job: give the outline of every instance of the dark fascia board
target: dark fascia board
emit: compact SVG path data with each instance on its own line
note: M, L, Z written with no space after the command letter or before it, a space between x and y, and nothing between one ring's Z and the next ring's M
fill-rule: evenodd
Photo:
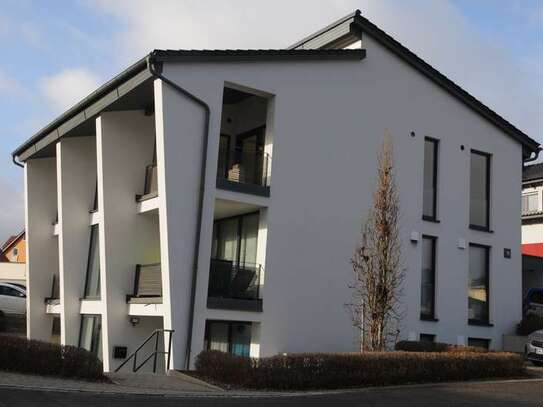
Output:
M333 33L331 38L329 35L342 26L350 26L356 15L360 14L360 10L355 10L357 11L351 13L344 17L332 23L320 30L306 37L292 45L286 48L290 50L295 49L304 49L305 45L306 46L312 47L316 39L323 38L323 42L326 44L329 42L335 42L339 40Z
M523 145L525 157L529 157L533 153L537 153L540 149L540 144L510 123L444 75L420 58L411 51L361 15L358 9L353 18L354 24L358 26L363 34L366 34L399 57L428 78L476 112Z
M363 34L367 34L435 83L510 136L522 144L525 158L529 157L533 153L537 153L540 149L540 144L531 138L452 81L416 55L411 51L361 15L360 9L338 20L326 27L314 33L289 47L289 49L297 49L314 46L326 49L333 46L341 46L346 41L353 42L355 38L360 39ZM349 33L345 30L349 27Z
M25 161L36 153L62 137L67 132L84 121L95 116L106 107L151 76L147 68L148 59L159 64L166 62L249 62L296 61L361 60L365 58L365 50L361 49L351 50L340 49L320 50L280 50L156 50L140 60L111 80L53 121L16 149L11 155L21 161Z
M103 85L80 102L50 123L21 145L12 153L12 157L17 157L23 161L30 157L45 145L50 143L61 137L68 129L70 125L74 126L89 118L88 114L85 110L92 106L131 78L146 70L147 66L147 56L138 61L115 77Z
M364 59L366 54L364 49L273 49L265 50L155 50L152 55L153 60L157 62L199 62L263 62L286 61L315 61L338 60L360 60Z
M523 182L539 181L539 180L543 179L543 163L539 163L535 164L529 165L523 167Z

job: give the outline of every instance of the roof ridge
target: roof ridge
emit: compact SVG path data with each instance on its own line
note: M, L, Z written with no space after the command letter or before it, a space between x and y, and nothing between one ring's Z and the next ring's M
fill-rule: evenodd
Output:
M535 151L540 149L540 144L499 114L478 99L420 57L390 35L366 18L360 14L355 13L353 20L362 30L362 32L368 34L382 45L398 55L412 66L431 79L437 84L460 99L490 121L517 140L517 141Z

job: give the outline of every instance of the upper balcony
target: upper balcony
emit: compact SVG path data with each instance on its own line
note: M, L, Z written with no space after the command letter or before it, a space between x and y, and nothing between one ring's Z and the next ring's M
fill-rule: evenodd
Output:
M270 127L269 112L270 96L257 91L242 90L234 85L224 88L217 170L217 188L268 197L270 193L271 156L272 142Z
M243 149L243 147L229 148L227 143L221 143L219 150L219 155L217 177L217 187L224 189L228 189L240 192L257 194L258 195L269 196L269 181L268 172L270 161L270 157L265 151L254 149Z

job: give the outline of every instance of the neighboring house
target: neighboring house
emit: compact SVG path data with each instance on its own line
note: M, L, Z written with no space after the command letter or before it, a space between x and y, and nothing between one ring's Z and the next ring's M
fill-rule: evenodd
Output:
M7 261L17 263L26 263L26 245L25 232L24 230L17 235L12 236L0 247L0 251L7 259Z
M521 233L519 189L523 162L538 156L539 144L455 84L356 12L284 50L154 51L97 90L20 146L12 155L25 167L29 279L28 337L49 340L54 316L60 317L61 343L84 346L102 357L105 371L114 370L154 329L174 329L170 368L185 369L202 349L211 348L257 357L287 352L341 352L357 350L358 336L343 305L351 300L351 258L371 202L376 173L376 154L387 130L393 137L397 178L400 190L403 254L407 271L402 301L405 312L400 337L502 348L502 334L513 332L521 316ZM54 288L59 275L62 283L56 296Z
M522 194L522 244L523 266L522 270L523 280L523 293L526 294L527 290L531 288L543 288L543 163L539 163L524 167L523 171Z
M17 235L11 236L0 248L0 282L6 282L22 284L26 284L26 247L25 232L23 231Z

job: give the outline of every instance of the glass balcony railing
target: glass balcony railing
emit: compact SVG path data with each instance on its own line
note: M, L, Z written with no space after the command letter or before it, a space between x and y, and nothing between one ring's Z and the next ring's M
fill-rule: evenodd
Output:
M269 180L268 173L270 162L270 158L268 154L262 151L241 149L229 149L221 147L219 149L218 169L217 176L218 179L241 184L246 184L255 185L263 187L269 187Z
M210 271L208 291L208 297L233 299L242 300L252 300L256 301L260 299L260 287L261 265L253 263L236 264L230 260L212 259Z

